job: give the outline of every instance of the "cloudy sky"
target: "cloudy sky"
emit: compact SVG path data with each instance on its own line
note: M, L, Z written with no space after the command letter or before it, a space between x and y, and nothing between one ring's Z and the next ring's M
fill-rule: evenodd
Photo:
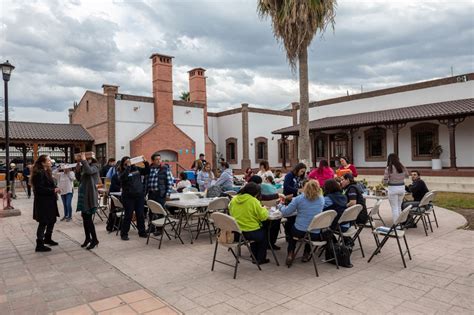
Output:
M181 92L188 90L187 71L194 67L206 67L208 79L208 104L211 110L225 109L237 106L241 103L280 109L299 99L297 76L291 72L281 47L273 37L269 20L260 21L256 13L256 0L215 0L209 1L187 0L0 0L0 61L8 60L16 66L10 82L10 103L14 120L67 122L67 108L80 99L86 90L100 91L103 83L119 85L122 93L151 96L151 67L149 56L155 52L174 56L174 92L176 99ZM318 100L361 92L361 87L365 91L449 76L453 66L454 74L474 72L474 0L433 1L358 1L338 0L335 32L329 31L323 37L317 36L310 47L309 54L310 100Z

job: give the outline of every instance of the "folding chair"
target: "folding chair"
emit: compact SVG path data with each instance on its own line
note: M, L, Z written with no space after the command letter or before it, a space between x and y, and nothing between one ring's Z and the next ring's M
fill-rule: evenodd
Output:
M212 236L210 226L211 224L214 228L214 234L216 231L215 226L213 221L210 217L211 214L215 212L227 213L228 209L228 205L230 201L227 197L220 197L211 201L202 216L199 216L199 214L194 214L198 216L198 225L197 234L195 239L197 239L200 233L203 229L205 224L209 233L210 242L212 245Z
M232 197L236 195L237 193L237 192L233 190L228 190L230 191L225 191L224 194L226 194Z
M389 238L396 238L399 250L403 263L403 264L406 269L406 265L404 256L405 254L402 249L400 242L400 238L403 238L407 251L409 259L412 260L411 255L406 238L405 233L405 228L403 224L408 218L408 216L412 207L413 206L409 205L402 211L400 215L391 227L382 226L377 228L372 231L377 237L382 234L384 237L375 250L367 262L369 263L375 255L379 253Z
M311 251L310 253L311 255L315 271L316 277L319 277L316 261L316 251L320 248L327 245L328 241L332 243L333 246L331 246L336 264L337 269L339 269L337 258L335 251L332 236L330 240L316 241L311 240L311 231L319 228L320 232L321 236L324 230L329 229L332 223L337 216L337 212L333 210L328 210L316 215L315 215L310 224L303 238L293 238L300 243L295 252L295 258L299 251L304 244L309 244Z
M234 268L234 274L233 278L236 279L238 264L240 263L239 259L240 247L245 244L253 260L256 264L258 269L261 271L261 268L257 260L253 254L250 247L250 241L245 238L240 229L237 223L234 218L226 214L218 212L211 213L211 218L214 222L217 229L217 234L215 247L212 264L211 271L214 271L215 262L217 262ZM217 251L219 244L227 248L232 254L235 260L235 265L230 264L216 259ZM233 232L238 233L240 239L236 242L228 243L223 243L219 242L219 236L223 233L227 232ZM235 248L237 251L236 253Z
M428 224L431 232L433 232L430 215L432 211L433 206L431 203L434 198L435 194L431 192L427 192L417 206L412 207L410 213L413 217L412 220L416 225L421 219L426 236L428 236Z
M381 216L379 212L380 211L380 207L382 203L382 200L377 200L373 207L370 207L367 209L369 213L369 222L370 220L372 224L376 220L378 220L382 222L382 226L383 224L385 227L385 223ZM375 218L376 215L379 218Z
M192 218L195 214L197 216L202 214L203 213L199 214L199 210L195 208L182 208L178 211L180 211L180 216L179 229L180 233L182 229L188 228L190 234L191 244L193 243L194 237L192 232L191 225ZM183 193L179 195L179 199L182 200L192 200L199 199L199 196L195 194L189 194ZM184 219L184 226L182 226L182 223Z
M430 212L432 212L435 220L436 227L439 228L438 222L435 211L434 204L433 205L434 200L436 197L438 193L439 192L434 190L430 192L434 195L433 196L431 203L430 201L430 206L428 210ZM432 222L431 220L430 222Z
M117 228L116 236L119 232L120 231L124 215L125 210L123 205L121 201L115 196L111 195L111 200L113 203L117 211L115 213L116 216L119 220L118 225L114 224L114 228Z
M159 245L158 249L160 249L162 243L163 237L165 233L169 240L172 240L169 234L166 230L166 226L170 225L174 234L174 239L179 238L182 244L184 244L177 230L178 220L170 217L170 215L167 210L164 209L158 202L151 200L147 200L147 205L152 214L157 215L161 215L162 217L158 219L152 220L154 219L149 219L149 226L153 225L158 228L162 228L162 232L160 238L151 237L152 232L150 227L148 230L147 234L147 240L146 244L148 245L150 237L154 239L159 240Z
M363 229L365 225L363 224L358 226L355 222L359 214L362 210L364 206L357 204L346 209L341 216L338 221L337 227L337 231L334 232L339 235L338 241L341 245L343 242L343 237L350 237L352 242L358 241L362 255L362 257L365 257L363 249L359 235ZM345 223L350 223L351 225L347 231L343 232L340 226Z

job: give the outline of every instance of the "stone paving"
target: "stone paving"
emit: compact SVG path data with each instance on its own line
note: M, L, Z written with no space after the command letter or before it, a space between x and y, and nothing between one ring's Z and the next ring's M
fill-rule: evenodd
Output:
M320 276L316 279L312 264L298 261L289 269L285 266L276 266L273 260L259 271L249 261L242 261L236 281L232 279L232 268L217 264L214 273L210 269L214 246L209 244L209 238L203 235L191 245L187 234L183 234L184 246L175 240L164 240L159 251L157 241L151 240L148 246L132 229L129 242L120 241L120 237L105 232L105 224L96 219L100 245L92 254L83 250L77 245L84 240L80 217L77 213L72 222L57 222L54 235L61 243L60 247L47 254L35 254L33 248L35 222L31 218L31 200L21 198L14 203L23 210L22 217L2 219L1 252L10 255L1 257L2 281L0 291L0 308L20 309L37 304L36 313L41 314L65 308L88 303L87 311L99 311L91 302L118 295L111 303L127 303L119 294L139 290L160 297L157 303L166 303L186 314L220 314L224 313L271 314L326 314L330 313L407 314L428 314L441 313L474 314L474 280L474 235L472 231L457 230L466 221L461 215L436 207L440 227L426 237L422 228L408 230L407 236L413 259L403 268L396 242L389 242L370 264L366 261L375 248L374 238L367 229L361 235L366 257L362 258L360 250L352 254L353 268L336 269L334 265L319 263L318 268ZM390 223L390 213L388 202L384 202L381 211L383 218ZM282 250L276 254L283 265L286 255L285 244L281 239ZM231 254L222 249L218 253L220 259L232 262ZM129 305L134 312L143 312L132 304ZM169 307L163 306L157 310L172 311ZM44 277L36 280L36 272Z

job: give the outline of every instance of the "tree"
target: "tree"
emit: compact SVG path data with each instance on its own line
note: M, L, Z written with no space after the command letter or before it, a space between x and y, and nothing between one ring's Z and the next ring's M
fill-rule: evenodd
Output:
M180 98L181 100L189 102L190 100L190 92L184 91L182 92L181 93Z
M334 29L335 19L335 9L337 5L337 0L259 0L258 3L257 11L261 19L271 17L273 33L278 42L282 42L286 51L286 56L291 68L293 72L296 72L296 64L298 60L300 99L299 105L300 107L300 115L299 120L300 124L299 139L299 159L305 163L309 162L310 155L309 124L308 57L307 50L314 36L319 31L322 36L329 24Z

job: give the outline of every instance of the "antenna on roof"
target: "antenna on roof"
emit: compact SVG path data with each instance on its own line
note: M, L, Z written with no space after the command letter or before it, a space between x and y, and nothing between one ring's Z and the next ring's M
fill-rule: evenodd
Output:
M349 96L349 92L350 91L346 90L347 96Z

